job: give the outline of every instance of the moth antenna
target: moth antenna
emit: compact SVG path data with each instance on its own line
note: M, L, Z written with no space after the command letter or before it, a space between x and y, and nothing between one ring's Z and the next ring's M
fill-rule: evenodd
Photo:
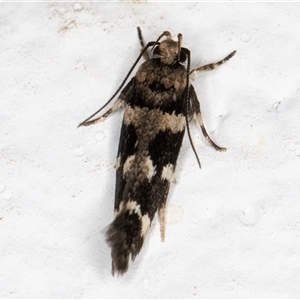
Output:
M105 108L113 99L120 91L126 82L128 78L139 61L144 54L150 46L151 46L156 43L154 42L149 42L141 52L135 62L130 69L125 78L117 90L112 96L102 107L89 117L78 125L78 127L82 126L83 125L92 118Z
M190 109L189 90L189 81L190 65L191 57L190 52L188 49L184 49L186 54L187 54L188 59L187 64L187 83L186 102L186 113L185 117L187 129L187 131L190 143L193 151L196 157L199 167L200 169L201 167L201 165L200 160L193 143L190 131L189 125L188 114Z

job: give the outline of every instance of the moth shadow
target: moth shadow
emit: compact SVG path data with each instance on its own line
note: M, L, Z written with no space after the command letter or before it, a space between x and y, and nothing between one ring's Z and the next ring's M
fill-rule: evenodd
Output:
M113 216L107 213L112 210L113 201L108 201L102 200L101 194L99 191L99 204L90 208L91 212L91 216L97 215L98 217L94 217L92 222L88 223L91 225L84 229L86 233L85 248L86 255L88 262L87 264L92 268L96 269L96 273L98 274L100 278L111 277L111 266L110 249L107 244L105 235L107 227L112 220Z

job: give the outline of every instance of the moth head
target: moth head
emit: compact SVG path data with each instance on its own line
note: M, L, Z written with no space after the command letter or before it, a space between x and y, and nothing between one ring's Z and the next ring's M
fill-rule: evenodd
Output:
M165 31L158 39L154 45L153 56L153 58L160 58L161 62L165 64L169 65L173 64L177 62L184 62L187 58L187 56L185 52L181 50L182 38L182 34L178 33L178 41L174 41L171 36L171 34L169 31ZM158 42L162 36L166 36L166 39L162 41L162 42L158 44Z

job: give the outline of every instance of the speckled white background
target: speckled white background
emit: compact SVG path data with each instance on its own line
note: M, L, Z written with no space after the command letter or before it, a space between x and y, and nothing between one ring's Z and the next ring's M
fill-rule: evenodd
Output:
M300 3L141 3L129 3L0 3L0 163L0 298L52 298L169 298L300 297L300 90ZM142 27L146 40L154 40L165 30L184 34L184 46L192 50L192 68L221 59L235 49L238 54L218 70L202 74L193 82L201 103L206 127L215 141L229 149L224 153L217 152L205 143L200 130L192 123L192 135L203 166L200 170L186 137L178 162L176 183L170 190L165 244L160 242L159 226L156 218L144 249L123 278L112 278L110 252L104 240L103 229L112 221L115 177L114 165L122 116L120 111L99 125L77 129L77 125L101 106L116 90L139 53L140 48L136 31L138 25Z

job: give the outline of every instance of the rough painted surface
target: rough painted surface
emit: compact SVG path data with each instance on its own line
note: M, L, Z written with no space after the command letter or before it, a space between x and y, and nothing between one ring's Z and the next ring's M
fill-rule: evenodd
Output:
M300 68L299 3L186 3L98 3L1 3L0 88L1 167L0 174L0 244L1 262L0 275L1 297L86 297L144 298L149 297L229 297L299 297L300 241L299 169L300 165L299 96ZM232 61L220 69L201 75L192 82L201 104L204 121L211 136L228 150L224 153L217 152L205 142L200 129L191 123L193 138L202 163L200 171L187 139L185 139L175 174L178 184L171 187L166 215L166 236L164 244L160 240L158 221L154 219L143 253L123 278L111 278L109 251L102 230L111 222L114 193L116 157L121 118L119 112L94 127L77 129L78 122L106 101L116 89L139 53L139 43L136 32L137 24L142 27L145 38L149 40L166 30L183 33L183 44L192 51L192 68L221 59L235 48L238 52Z

